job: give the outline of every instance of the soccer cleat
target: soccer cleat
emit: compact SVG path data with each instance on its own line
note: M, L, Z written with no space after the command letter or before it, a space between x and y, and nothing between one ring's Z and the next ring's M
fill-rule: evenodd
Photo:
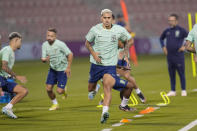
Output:
M168 92L167 96L176 96L176 92L175 91L172 91Z
M18 117L13 113L12 109L9 109L5 107L2 108L2 113L6 115L11 118L16 119Z
M137 110L134 108L129 107L128 105L124 106L124 107L120 105L119 108L119 109L127 112L132 112Z
M106 123L106 122L109 117L109 113L107 112L106 112L102 114L101 117L101 124Z
M182 90L181 95L182 96L187 96L187 92L184 90Z
M95 91L91 91L90 93L89 91L88 97L90 100L94 99L95 96L97 92Z
M146 102L146 100L143 94L142 93L141 91L139 94L137 94L140 99L141 102L144 103Z
M59 104L53 104L49 109L49 111L57 110L59 108Z

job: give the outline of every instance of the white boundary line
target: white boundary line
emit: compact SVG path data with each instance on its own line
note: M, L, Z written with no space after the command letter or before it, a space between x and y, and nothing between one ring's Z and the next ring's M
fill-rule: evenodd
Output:
M116 123L111 126L113 127L117 127L120 126L125 124L123 123L119 122L121 123Z
M107 128L102 130L100 131L111 131L113 129L111 128Z
M187 131L191 129L192 128L197 125L197 119L193 121L181 129L177 130L180 131Z

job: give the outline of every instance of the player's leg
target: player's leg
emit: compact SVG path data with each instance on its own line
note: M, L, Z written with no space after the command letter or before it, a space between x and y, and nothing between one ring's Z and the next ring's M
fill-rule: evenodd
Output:
M8 82L7 85L8 86L3 88L6 88L5 91L12 92L16 94L12 99L6 106L2 108L2 113L3 113L10 117L15 119L16 118L18 117L13 113L12 108L15 104L22 100L28 93L28 90L20 85L18 85L14 82Z
M102 78L102 74L101 74L103 70L103 67L93 64L91 64L89 75L90 77L89 76L88 87L88 93L89 91L88 95L88 99L92 100L95 96L98 90L99 87L100 89L100 85L97 85L97 81L98 81Z
M166 95L169 96L176 96L175 86L176 82L176 69L174 63L173 63L169 61L168 62L168 70L170 79L171 87L171 91Z
M57 110L59 107L58 101L57 101L55 93L54 94L53 89L54 85L51 85L47 84L46 86L46 90L48 95L52 102L52 105L49 109L50 111L55 110Z
M140 99L141 102L144 103L146 102L146 100L142 92L138 86L134 78L134 77L131 76L130 70L127 70L117 69L117 74L120 74L120 76L124 76L123 77L134 85L134 90L135 88L136 93Z
M185 65L184 61L182 62L177 64L177 69L180 79L181 86L182 90L181 95L183 96L187 96L186 87L185 73Z
M120 93L120 96L122 100L120 105L119 108L120 110L127 111L133 111L137 110L134 108L130 108L128 105L129 98L131 94L134 87L134 84L128 81L127 83L126 80L124 85L123 83L125 82L122 82L118 84L116 82L116 86L119 87L123 88ZM122 81L124 80L119 79Z
M51 110L55 110L59 108L59 107L56 97L55 93L53 92L53 88L56 83L57 85L57 72L55 70L51 69L49 69L49 72L47 77L46 86L46 90L48 95L52 102L52 106L48 109Z
M88 93L89 91L88 95L88 99L91 100L94 98L97 92L96 91L97 82L95 83L88 83Z
M63 99L65 99L67 95L65 91L65 89L67 82L67 74L63 71L58 71L57 74L57 84L58 82L57 86L57 90L56 90L58 94L62 94L63 95Z
M101 118L101 123L105 123L109 117L109 112L108 114L109 107L111 100L111 95L112 87L113 87L115 83L115 79L109 74L104 74L103 79L103 85L104 93L103 108Z

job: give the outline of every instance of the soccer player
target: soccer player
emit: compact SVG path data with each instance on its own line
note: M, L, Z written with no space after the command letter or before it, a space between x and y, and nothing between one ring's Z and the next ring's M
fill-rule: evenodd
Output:
M12 99L6 106L2 108L2 113L8 116L8 117L16 119L17 117L13 112L12 110L13 106L21 100L28 94L28 90L22 86L18 84L13 81L9 81L10 77L14 79L18 80L22 83L26 83L27 81L26 77L24 76L20 76L13 72L12 67L14 66L15 58L15 51L19 49L20 49L22 42L21 44L22 36L17 32L11 32L13 33L9 34L9 45L1 49L0 54L1 61L0 78L0 92L1 96L4 95L3 91L9 92L10 93L14 93L16 94Z
M130 73L131 69L130 66L129 62L130 64L128 57L130 56L126 57L124 55L124 47L126 43L124 43L119 40L118 45L119 43L118 48L119 46L118 53L118 62L116 71L117 71L118 76L125 77L123 78L134 84L134 88L137 94L140 99L141 102L144 103L146 102L146 100L143 94L136 83L135 79L131 75L131 71ZM93 91L89 92L89 94L88 95L90 100L94 98L94 97L98 91L100 87L100 86L101 85L97 84L96 89ZM117 23L115 21L115 17L113 13L112 16L112 20L113 18L112 24L113 24ZM129 49L130 47L134 42L133 38L129 44ZM120 91L120 95L121 99L123 98L122 93L124 91L120 90L118 91ZM103 100L102 99L99 103L99 105L102 105L103 104Z
M45 62L49 62L50 64L50 66L46 83L46 90L50 99L52 100L52 105L49 109L51 112L51 110L55 110L59 108L59 105L56 99L56 96L53 90L54 85L57 84L57 93L66 95L65 92L65 87L67 82L67 78L69 78L71 74L71 64L73 59L73 55L71 51L64 42L61 41L57 39L56 38L57 31L53 28L49 28L47 31L46 38L47 41L44 42L42 46L42 56L41 60L45 63Z
M160 38L160 43L164 53L167 57L168 66L168 70L170 78L171 86L171 91L166 95L171 96L176 96L175 86L176 84L176 72L177 70L180 78L180 79L182 91L181 94L183 96L187 96L186 88L185 71L185 67L184 52L185 48L183 44L184 38L187 37L187 31L183 28L179 26L178 25L178 16L175 14L171 14L168 18L168 20L170 27L165 30L162 34ZM166 38L166 44L165 46L164 41Z
M129 54L128 57L125 57L124 55L124 51L125 43L124 43L120 41L119 42L118 59L117 70L117 74L122 77L123 77L130 82L134 84L134 88L137 94L140 99L141 102L144 103L146 102L146 100L143 94L139 88L134 78L134 77L131 76L131 71L129 59L128 60ZM118 19L117 24L123 27L129 32L131 32L129 24L125 22L124 21L123 15L119 14L117 16ZM134 42L134 39L130 39L133 40L129 43L128 47L130 48ZM113 17L114 21L115 23L115 17ZM122 99L122 94L121 97Z
M90 60L91 64L90 71L90 75L88 87L88 91L90 92L95 90L98 81L101 79L103 80L104 96L103 109L101 117L101 123L105 123L109 117L109 112L108 114L109 107L111 100L111 92L112 88L113 88L117 90L124 88L123 99L119 107L121 109L127 111L132 111L134 110L127 105L131 93L134 86L133 84L125 80L120 79L116 74L116 67L118 60L118 41L121 40L121 41L130 43L131 41L131 37L129 33L122 27L117 25L113 25L112 22L112 11L108 9L105 9L101 11L101 21L103 22L92 27L86 36L86 40L85 44L87 48L90 52ZM128 55L128 45L127 43L124 51L126 58Z
M186 39L186 50L188 51L196 54L197 50L196 52L197 48L197 34L196 36L197 32L197 24L195 24L193 28L189 33ZM193 48L192 45L191 47L192 43L194 43L194 44Z

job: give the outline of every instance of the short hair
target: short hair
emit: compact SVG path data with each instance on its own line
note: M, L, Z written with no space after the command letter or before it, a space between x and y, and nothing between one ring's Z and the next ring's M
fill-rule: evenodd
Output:
M56 34L57 34L57 30L54 28L50 28L46 31L53 32Z
M115 16L116 15L112 14L112 19L115 20Z
M180 19L178 18L180 17L176 14L174 13L169 15L171 16L169 17L175 17L176 20Z
M112 13L113 14L111 10L109 9L103 9L101 12L101 16L105 13Z
M118 13L117 18L123 18L123 14L119 14Z
M15 38L19 38L22 39L22 35L20 33L16 32L11 32L13 33L10 33L8 37L10 41Z

